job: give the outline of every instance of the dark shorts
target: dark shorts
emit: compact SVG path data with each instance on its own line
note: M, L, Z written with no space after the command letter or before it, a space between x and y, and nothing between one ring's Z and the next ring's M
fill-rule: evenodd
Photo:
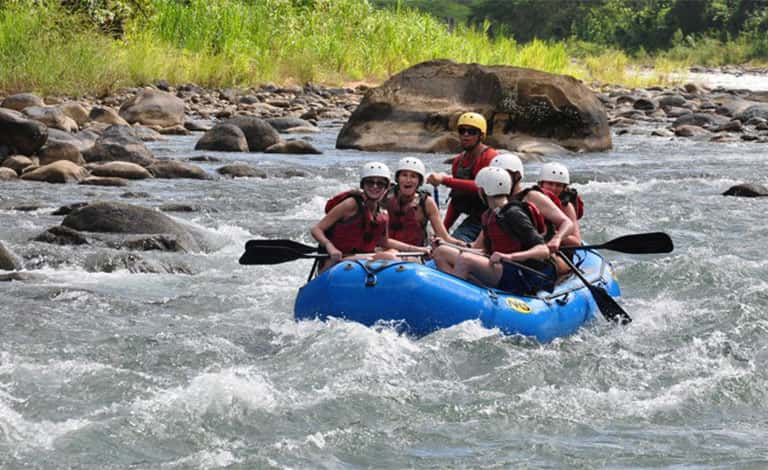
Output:
M523 264L529 267L536 270L545 275L544 277L529 270L520 267L514 264L502 262L503 272L497 288L501 290L509 292L515 295L533 294L542 289L552 292L556 281L556 269L554 264L550 262L530 261Z
M454 231L452 234L453 237L467 242L474 242L478 237L482 229L482 225L479 219L472 217L466 217L459 226Z

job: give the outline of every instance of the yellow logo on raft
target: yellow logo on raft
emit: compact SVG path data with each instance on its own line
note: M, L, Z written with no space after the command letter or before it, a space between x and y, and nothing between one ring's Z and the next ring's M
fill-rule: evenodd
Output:
M527 314L532 311L531 307L525 302L518 299L512 298L506 298L506 302L509 307L521 313Z

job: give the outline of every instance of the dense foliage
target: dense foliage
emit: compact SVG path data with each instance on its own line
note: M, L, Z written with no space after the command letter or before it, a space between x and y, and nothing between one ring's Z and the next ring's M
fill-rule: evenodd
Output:
M518 42L526 42L536 38L551 40L580 40L623 49L631 52L667 49L678 46L687 41L688 45L704 38L726 41L743 36L756 43L767 57L768 0L506 0L443 0L439 2L424 0L375 0L376 5L394 8L407 6L421 9L449 22L480 24L488 20L494 34L511 34Z

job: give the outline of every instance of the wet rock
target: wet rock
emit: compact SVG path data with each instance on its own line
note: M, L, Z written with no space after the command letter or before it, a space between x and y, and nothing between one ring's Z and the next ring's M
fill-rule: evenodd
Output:
M133 128L135 133L138 138L144 142L148 142L161 141L168 140L161 133L154 129L148 127L142 126L137 126Z
M768 119L768 104L758 104L750 106L735 116L734 118L742 122L746 122L753 118L757 118Z
M658 102L659 106L664 107L683 107L687 105L687 100L683 96L679 95L666 95L659 97Z
M138 137L132 128L128 126L113 125L106 129L93 147L82 153L87 162L123 161L137 164L142 166L146 166L150 165L156 161L154 155Z
M283 133L290 134L302 134L319 133L320 129L314 126L301 126L299 127L292 127L284 130Z
M121 105L119 115L131 124L138 123L145 125L155 125L165 128L183 124L185 106L183 100L169 93L159 90L151 88L145 88Z
M302 140L287 140L289 141L280 142L270 146L263 151L266 153L299 154L322 154L322 152L317 149L309 142Z
M232 124L217 124L211 129L207 131L195 145L195 150L229 151L232 152L248 152L249 149L247 140L245 135L241 128Z
M145 179L154 177L146 168L136 164L127 162L109 162L109 163L97 165L89 166L91 172L94 176L130 179Z
M186 251L200 251L200 247L192 234L188 229L161 212L137 206L122 203L104 202L97 202L76 210L66 216L61 225L79 231L131 234L165 234L175 237L182 248Z
M290 128L301 127L313 127L310 122L300 118L288 116L284 117L278 117L265 119L269 124L279 132L283 132Z
M89 243L88 239L78 231L64 226L52 226L44 232L33 238L33 241L37 241L54 244L63 245L80 245Z
M47 142L48 135L47 127L41 123L27 118L19 112L8 109L4 109L0 108L0 147L4 146L8 148L10 154L32 155Z
M272 145L280 141L279 134L269 123L262 119L250 116L242 116L226 120L223 124L230 124L240 128L245 136L248 146L249 152L260 152Z
M204 162L213 163L220 162L223 160L217 157L207 155L203 155L201 156L196 156L187 158L188 161L199 162Z
M192 269L188 266L181 264L175 265L152 260L147 260L137 253L102 253L104 252L87 256L84 267L88 272L104 272L108 273L117 271L126 270L131 273L146 273L157 274L161 273L180 274L193 274Z
M267 174L264 171L245 164L232 164L221 167L216 170L219 174L231 177L247 177L266 178Z
M728 118L714 114L702 113L692 113L680 117L673 122L672 127L675 128L683 126L714 127L715 127L725 124L731 120Z
M79 127L81 127L87 123L90 120L88 111L78 102L66 102L59 105L58 107L62 112L66 116L74 120Z
M187 204L173 203L169 203L167 204L163 204L158 207L158 209L164 212L198 212L201 210L200 206L191 205Z
M0 270L4 270L9 271L19 270L23 269L23 263L20 257L13 252L0 240Z
M60 160L22 174L21 178L25 180L40 181L51 183L71 183L81 181L89 176L88 172L85 168L81 167L76 164L66 160Z
M198 166L191 164L173 160L159 161L147 167L147 170L156 178L164 178L168 179L177 178L204 179L211 179L211 177L205 170Z
M743 183L731 187L722 194L726 196L749 197L764 197L768 196L768 188L759 184L747 183Z
M192 120L185 120L183 126L188 130L192 132L204 132L209 130L212 127L200 121Z
M74 134L57 129L50 128L48 131L48 138L45 146L49 146L53 144L66 144L77 148L78 152L81 153L94 145L99 135L94 135L89 131L84 131Z
M672 137L676 134L670 130L666 129L655 129L657 130L652 131L651 135L653 136L666 137Z
M675 135L682 137L686 137L707 136L711 134L710 132L703 128L698 126L690 125L682 125L674 128Z
M740 121L736 120L732 120L728 122L713 129L714 132L743 132L743 127Z
M294 169L289 169L276 173L274 176L282 178L305 177L309 176L308 173L302 170Z
M633 108L639 110L648 111L652 111L657 109L657 103L651 99L647 98L638 98L633 104Z
M78 208L83 207L89 203L83 202L75 203L59 207L58 209L51 213L51 215L66 215L70 213L74 210Z
M119 196L122 198L149 198L150 194L146 192L134 192L131 191L123 193Z

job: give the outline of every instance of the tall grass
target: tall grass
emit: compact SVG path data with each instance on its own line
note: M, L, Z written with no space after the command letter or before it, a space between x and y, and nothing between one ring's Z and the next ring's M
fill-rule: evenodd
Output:
M118 87L144 84L163 78L175 83L193 82L206 86L250 85L269 81L302 83L310 81L332 84L353 80L380 81L407 67L424 60L444 58L460 62L515 65L556 73L568 73L583 79L614 83L635 83L637 79L626 72L631 60L623 53L585 44L552 43L536 40L527 44L518 44L509 36L488 37L489 23L476 27L458 26L451 31L437 19L412 9L381 10L373 8L366 0L187 0L153 0L147 19L141 16L127 26L124 38L119 40L100 34L83 20L60 9L53 0L17 0L4 3L0 10L0 91L34 90L45 93L96 94L108 93ZM683 63L677 57L683 53L672 51L666 64ZM576 63L570 58L575 49L583 56Z

